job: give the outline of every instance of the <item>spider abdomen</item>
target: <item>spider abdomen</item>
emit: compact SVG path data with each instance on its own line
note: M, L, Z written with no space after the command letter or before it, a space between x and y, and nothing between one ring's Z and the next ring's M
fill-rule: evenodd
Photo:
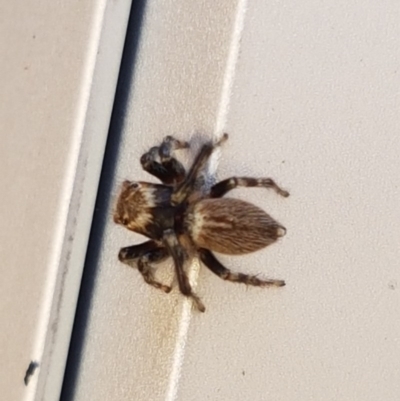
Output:
M256 251L269 245L285 234L286 230L283 226L261 209L252 204L237 199L227 198L219 199L205 199L195 204L187 218L188 228L190 234L197 247L204 248L225 254L243 254Z

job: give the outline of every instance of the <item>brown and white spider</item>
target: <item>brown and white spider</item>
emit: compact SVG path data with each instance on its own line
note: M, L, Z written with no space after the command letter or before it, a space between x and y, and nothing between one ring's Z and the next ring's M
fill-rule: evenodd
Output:
M258 187L271 188L284 197L290 196L288 192L282 189L270 178L233 177L222 181L213 186L205 193L202 187L201 174L214 149L227 139L228 135L224 134L219 142L203 144L188 174L180 162L173 157L173 151L189 147L188 143L177 140L170 136L166 137L159 147L153 147L141 157L141 164L144 170L161 180L162 184L124 181L117 202L114 214L114 222L122 225L128 229L148 237L150 241L137 245L121 248L118 257L121 262L138 269L147 283L167 293L171 292L171 287L156 281L153 275L152 265L163 261L169 257L173 258L180 291L184 295L193 299L198 309L204 313L205 307L199 298L192 290L185 268L185 263L196 255L214 273L223 279L255 286L284 286L285 282L281 280L261 279L255 276L232 272L221 264L211 251L215 251L224 254L244 254L258 250L271 244L284 235L286 231L284 227L261 209L249 203L235 199L222 197L231 190L237 187Z

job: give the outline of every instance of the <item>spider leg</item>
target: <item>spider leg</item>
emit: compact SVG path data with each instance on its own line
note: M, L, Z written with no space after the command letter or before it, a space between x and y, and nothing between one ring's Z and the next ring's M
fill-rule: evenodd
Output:
M188 278L184 270L184 263L187 258L187 254L183 248L180 244L176 235L172 229L164 230L163 240L166 247L169 253L172 257L174 261L175 269L178 281L179 288L182 294L193 299L199 311L204 312L205 310L205 306L197 295L193 292Z
M241 273L234 273L222 265L215 257L212 252L206 249L200 249L199 252L200 259L211 271L224 280L241 283L247 284L248 285L264 287L269 286L274 286L281 287L285 285L285 282L282 280L266 279L260 279L254 275L248 275Z
M151 263L159 263L169 257L168 250L153 241L149 241L142 244L121 248L118 257L121 262L132 267L137 267L139 271L142 275L146 283L167 293L171 292L171 287L163 284L154 279Z
M211 198L218 198L224 196L228 192L233 189L239 187L259 187L270 188L274 190L278 194L284 197L288 197L290 193L281 188L270 178L261 178L239 177L231 177L216 184L211 188L210 195Z
M140 160L143 169L161 180L165 184L174 184L180 182L185 178L186 173L182 164L172 156L173 151L179 149L188 148L189 144L186 142L180 141L170 136L166 136L159 147L152 147L147 153L143 154Z
M183 203L187 198L190 194L195 186L197 178L200 172L205 166L211 155L214 149L219 146L228 139L228 134L225 133L220 140L215 143L210 142L202 146L194 161L194 162L185 179L177 186L172 195L171 200L172 205L177 205Z

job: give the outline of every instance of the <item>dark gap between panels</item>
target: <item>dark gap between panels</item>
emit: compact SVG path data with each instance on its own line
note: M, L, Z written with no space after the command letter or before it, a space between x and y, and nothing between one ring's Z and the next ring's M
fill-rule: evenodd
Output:
M110 197L119 151L120 141L127 109L127 104L132 81L135 73L135 65L138 47L146 4L146 0L133 0L127 30L120 70L105 152L89 240L73 328L64 377L60 401L70 401L74 400L77 381L80 373L83 349L88 332L88 321L93 298L94 285L97 278L97 272L100 252L106 223L108 216L108 208L111 201Z

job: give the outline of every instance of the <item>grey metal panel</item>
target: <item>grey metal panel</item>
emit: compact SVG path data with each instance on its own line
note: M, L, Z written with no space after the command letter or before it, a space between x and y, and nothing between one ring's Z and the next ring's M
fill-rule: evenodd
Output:
M2 84L2 99L0 106L1 141L0 174L2 193L2 205L0 209L1 280L0 285L1 306L0 311L0 387L2 399L10 401L23 399L54 400L58 398L61 388L90 227L115 90L130 5L128 1L113 2L103 1L71 1L67 3L53 1L25 2L15 1L1 4L1 46L0 69ZM34 361L39 365L30 378L23 383L29 364Z
M75 368L74 399L163 400L303 400L374 399L396 400L399 389L398 294L399 225L393 223L399 220L398 155L400 140L397 134L399 99L396 73L400 54L395 40L398 36L398 10L394 1L381 8L371 2L333 2L271 3L260 1L219 2L153 1L147 4L123 121L119 150L114 153L112 174L105 173L109 183L99 213L102 229L101 238L94 234L88 268L97 275L88 282L92 297L89 310L79 323L86 325L70 373ZM269 249L242 257L219 256L233 270L257 273L287 280L284 289L259 290L223 282L195 262L190 275L208 309L201 315L176 290L168 296L147 286L137 272L117 262L118 248L145 240L114 225L111 219L113 200L123 179L154 180L140 169L139 156L169 133L194 142L193 152L181 155L188 164L200 142L226 130L232 136L210 168L211 175L219 165L218 177L224 178L235 174L273 177L292 192L288 200L262 190L237 190L231 195L254 202L278 218L289 229L286 238ZM171 262L157 270L164 282L172 280Z
M90 241L85 275L62 399L175 400L349 400L397 400L399 391L399 268L399 193L398 178L400 138L397 134L398 121L399 9L396 2L279 2L247 1L229 2L154 0L137 9L142 13L129 47L120 86ZM196 313L176 289L169 296L150 288L134 270L120 264L116 257L119 248L144 239L112 224L111 216L114 199L123 178L154 180L140 169L139 156L168 133L193 142L191 152L180 152L187 165L201 142L224 131L230 132L230 140L212 162L209 174L224 178L234 175L272 176L292 194L285 200L263 190L237 190L231 195L252 202L269 211L288 228L288 235L279 243L264 251L241 257L218 256L232 270L257 273L287 280L286 288L266 290L226 284L196 262L191 269L191 277L208 309L205 314ZM158 271L163 281L173 280L171 262ZM83 255L82 246L75 242L71 250ZM15 241L6 242L9 256ZM90 115L96 121L101 110ZM81 213L78 224L87 221ZM12 377L19 378L19 366ZM7 269L7 279L15 273Z

